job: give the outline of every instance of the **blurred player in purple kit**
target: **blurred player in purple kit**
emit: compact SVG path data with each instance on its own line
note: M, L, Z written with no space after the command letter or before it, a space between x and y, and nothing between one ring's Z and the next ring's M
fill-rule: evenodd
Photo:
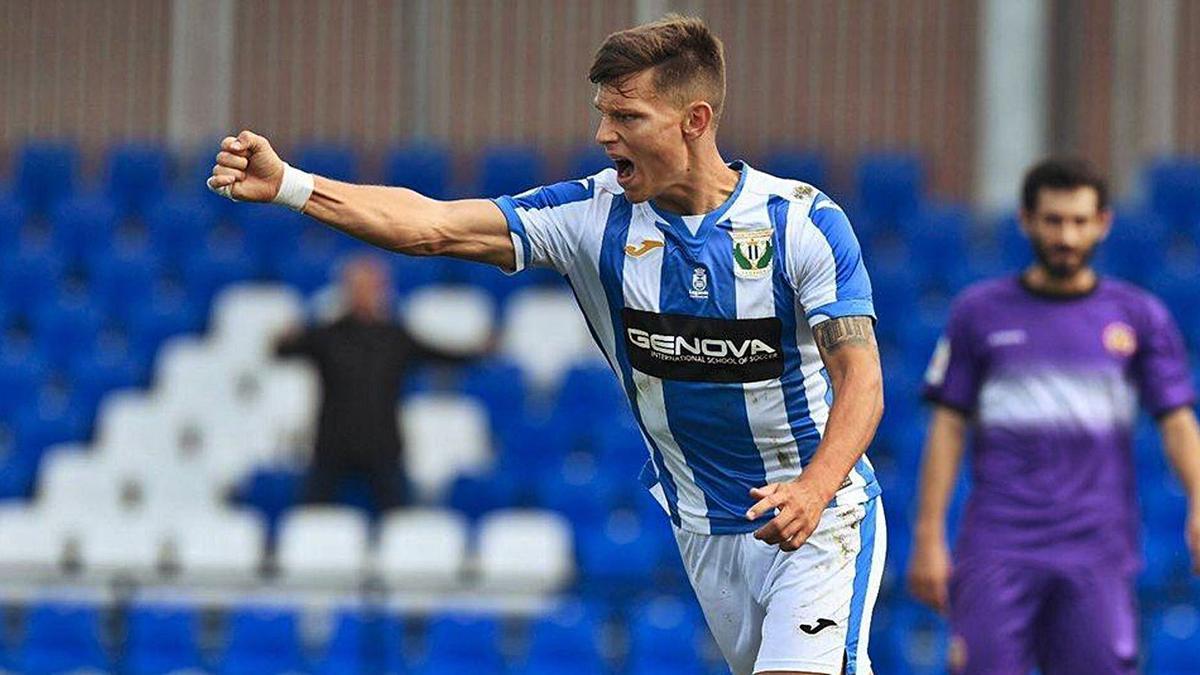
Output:
M1138 404L1155 417L1168 455L1190 499L1185 538L1195 566L1200 572L1200 433L1192 406L1196 398L1182 338L1165 307L1146 291L1097 274L1089 265L1093 253L1109 232L1111 221L1105 181L1082 161L1049 160L1028 171L1022 192L1021 225L1035 252L1035 262L1020 275L989 280L967 289L958 297L926 376L926 396L934 405L920 481L920 504L908 581L916 598L949 615L952 632L951 665L956 673L1025 675L1038 666L1044 675L1134 673L1137 667L1135 575L1139 566L1138 523L1131 444ZM946 537L946 513L968 432L973 435L972 487L952 565Z

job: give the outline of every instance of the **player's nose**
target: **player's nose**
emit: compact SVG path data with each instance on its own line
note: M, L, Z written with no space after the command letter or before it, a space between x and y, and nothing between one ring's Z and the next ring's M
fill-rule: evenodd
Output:
M602 118L598 124L595 139L596 143L603 146L617 141L617 136L606 119Z

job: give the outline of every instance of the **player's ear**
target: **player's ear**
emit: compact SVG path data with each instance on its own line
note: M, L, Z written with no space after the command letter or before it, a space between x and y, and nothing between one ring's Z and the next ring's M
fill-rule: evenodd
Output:
M1101 229L1099 241L1105 241L1110 234L1113 221L1113 213L1111 207L1100 210L1098 218Z
M694 140L705 134L712 126L714 118L714 112L710 104L704 101L694 101L685 107L682 128L685 138L689 140Z

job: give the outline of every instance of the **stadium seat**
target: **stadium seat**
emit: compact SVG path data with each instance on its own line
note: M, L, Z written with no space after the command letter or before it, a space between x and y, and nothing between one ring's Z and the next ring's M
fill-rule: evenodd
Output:
M480 167L477 194L487 197L495 197L518 194L545 183L542 158L532 148L516 146L510 147L495 147L484 150L480 157Z
M593 438L593 446L597 464L603 472L620 480L635 480L649 458L648 449L640 429L631 413L624 412L595 430Z
M347 147L328 144L314 144L298 149L296 166L305 171L335 180L346 182L358 182L358 160L354 151Z
M102 400L108 393L119 389L143 386L147 383L147 369L133 357L132 353L118 345L97 349L94 353L77 355L72 361L68 371L71 384L71 398L78 411L88 420L93 419Z
M332 616L333 626L331 633L315 662L312 672L317 675L341 675L347 673L358 673L371 672L374 665L374 645L369 641L373 636L368 632L371 627L361 611L353 609L340 609Z
M183 295L168 288L156 288L148 301L131 308L127 326L130 351L138 362L149 368L154 362L160 346L169 338L188 333L196 333L203 329L206 315Z
M19 456L35 458L40 456L46 447L60 443L86 440L90 419L86 418L84 413L72 404L72 400L64 395L42 394L18 410L11 420L13 450Z
M97 523L84 528L80 537L79 556L84 571L91 579L99 581L117 580L126 581L143 581L153 577L162 559L164 536L153 522L138 514L124 513L114 518L105 518L103 524Z
M0 419L7 420L20 407L30 401L35 399L39 388L48 375L49 370L46 364L33 350L31 345L14 341L0 340Z
M1150 620L1150 637L1146 646L1149 659L1148 673L1152 675L1182 675L1195 671L1197 656L1200 652L1200 615L1196 607L1183 604L1172 604L1164 609Z
M63 200L50 212L50 223L54 245L60 256L70 264L79 263L89 256L108 251L111 247L118 224L118 214L116 208L107 198L93 194L83 194Z
M570 293L556 290L526 289L515 294L510 300L504 317L500 343L500 352L521 367L527 375L527 381L536 392L545 395L556 389L567 370L577 362L593 357L598 353L592 342L589 331Z
M151 140L112 147L108 152L106 175L108 195L122 214L140 214L149 203L165 193L169 178L170 158L166 150Z
M102 400L97 415L96 447L98 456L132 457L138 462L149 456L172 453L178 441L155 400L143 390L125 389L111 392Z
M131 497L126 492L127 485L120 474L106 466L98 455L92 452L76 453L59 452L46 457L39 478L36 505L49 516L62 519L64 523L74 526L73 531L77 534L87 528L83 525L116 518L127 507Z
M555 401L553 414L574 420L588 437L593 436L597 427L606 427L615 419L629 414L629 409L621 383L606 362L598 358L579 361L570 367L564 376Z
M533 592L546 593L558 590L568 583L574 574L573 545L571 527L563 516L548 511L513 509L490 513L482 518L478 527L479 582L488 590L506 592Z
M401 407L400 426L403 436L409 478L422 499L436 501L443 497L452 480L459 474L475 472L487 466L492 457L492 451L486 410L479 402L465 397L434 394L409 397Z
M97 340L104 325L103 313L88 301L87 296L62 293L56 297L50 298L33 312L33 335L41 353L50 366L59 370L65 370L73 358L82 353L89 354L93 352Z
M410 188L426 196L437 199L445 199L449 197L450 173L450 156L443 147L432 145L412 145L395 149L389 156L387 162L387 181L390 185Z
M619 509L611 513L600 528L577 530L579 538L577 542L580 572L583 582L610 589L643 583L654 575L663 556L665 540L657 529L666 527L665 523L645 521L633 510Z
M508 359L500 357L490 357L485 359L468 364L461 383L461 389L464 394L483 402L489 414L493 430L498 430L507 422L519 422L524 416L526 396L523 372L517 364Z
M22 504L0 507L0 541L5 542L0 548L0 573L7 579L34 581L51 579L58 574L63 558L65 541L58 530L45 519L43 511Z
M277 284L237 284L224 288L213 303L211 328L216 350L251 364L265 363L272 357L274 341L287 329L302 325L304 318L303 300L293 289Z
M920 270L926 288L935 288L945 291L955 291L954 282L960 278L966 262L970 236L973 226L970 211L964 206L926 206L901 223L901 229L909 254L909 261Z
M1149 204L1154 213L1162 218L1173 227L1182 232L1200 222L1200 158L1188 157L1165 157L1151 163L1147 169L1146 178L1148 186Z
M155 286L163 271L161 261L148 246L118 246L109 251L88 257L85 264L91 295L96 304L107 314L126 322L136 308L150 302Z
M320 395L320 384L316 368L308 363L297 361L274 363L257 371L257 396L249 401L243 397L239 404L250 418L251 424L256 427L258 432L265 434L264 460L282 460L287 455L311 442L317 418Z
M217 244L210 243L192 252L182 263L182 269L185 291L192 303L199 308L208 308L214 297L225 287L234 283L251 281L259 277L259 271L254 260L249 254L240 240L229 239Z
M1200 286L1200 262L1195 263L1191 261L1184 263L1173 261L1165 265L1160 265L1157 270L1150 275L1148 280L1150 289L1164 302L1175 317L1184 318L1194 317L1200 310L1200 295L1197 291Z
M270 204L238 204L238 209L231 215L244 242L247 253L253 261L256 268L267 273L267 277L278 278L280 263L295 254L305 230L311 226L302 214Z
M587 452L575 451L567 454L555 465L536 478L534 486L536 501L539 506L562 514L573 524L577 531L588 530L594 533L602 528L611 511L619 506L629 492L640 487L636 481L636 475L619 475L601 468L595 456Z
M17 671L29 675L49 675L87 669L106 671L111 667L111 662L102 645L99 613L96 607L82 602L46 602L33 603L27 615L25 636L14 656Z
M427 636L427 651L419 667L413 668L414 672L431 675L444 672L459 672L498 673L502 671L504 664L499 648L500 628L498 621L494 617L466 614L444 614L431 618ZM462 670L469 666L471 670Z
M821 153L816 151L788 150L781 149L767 154L763 161L762 167L765 172L783 178L802 181L823 190L827 190L827 161Z
M123 668L130 675L158 675L191 669L199 671L204 667L197 638L200 634L200 622L197 610L184 605L157 603L139 603L129 609Z
M865 215L875 221L897 224L916 213L924 197L924 174L920 159L913 154L893 153L865 155L860 161L857 173L857 194Z
M494 331L495 307L491 298L482 290L469 287L432 286L414 291L408 298L402 315L409 332L421 343L437 346L439 350L466 355L473 355L485 351L491 342Z
M580 149L571 155L568 166L567 179L580 179L594 175L606 169L613 167L613 163L607 156L602 149L593 145L589 145Z
M167 536L170 543L171 559L180 579L191 582L228 585L253 581L258 574L266 545L266 529L261 519L254 513L242 510L221 509L213 512L195 511L178 519L174 528ZM220 546L213 546L214 541L222 542Z
M224 675L282 675L286 673L306 671L306 666L297 631L297 617L295 611L287 608L263 606L243 606L232 611L229 617L226 644L218 672Z
M1169 234L1166 222L1151 212L1117 207L1109 237L1100 247L1096 262L1102 271L1139 284L1146 284L1154 270L1154 266L1147 265L1145 261L1160 257L1169 240Z
M304 506L285 514L281 522L277 553L277 562L282 579L288 583L325 586L353 587L361 582L367 569L369 538L368 524L365 517L360 511L345 507L317 506Z
M703 619L692 605L676 597L663 595L653 598L633 611L629 619L629 633L630 645L629 662L631 671L641 673L664 672L701 672L703 668L702 660L699 655L699 634Z
M46 248L20 248L14 251L0 251L0 302L4 302L13 310L28 316L56 293L63 276L64 266L62 261L53 250Z
M0 251L7 251L15 249L26 223L26 212L19 202L0 191Z
M78 150L73 146L64 143L44 142L31 142L22 149L16 168L15 192L32 212L45 214L59 200L71 194L75 186L77 168L79 161Z
M601 623L592 607L579 600L571 600L556 608L550 613L533 620L529 628L529 646L522 672L558 673L565 672L601 673L606 671L599 648L601 633Z
M171 195L150 207L144 217L151 243L155 251L166 262L172 265L178 265L203 250L206 238L216 225L216 212L211 204L196 198L190 198L180 195Z
M466 558L468 530L466 520L457 512L432 509L402 509L389 512L383 519L380 526L376 566L381 577L392 588L414 590L418 589L433 590L457 586L460 582Z
M493 471L486 473L460 475L450 484L446 504L473 521L477 520L486 513L516 505L522 500L522 486L513 472Z

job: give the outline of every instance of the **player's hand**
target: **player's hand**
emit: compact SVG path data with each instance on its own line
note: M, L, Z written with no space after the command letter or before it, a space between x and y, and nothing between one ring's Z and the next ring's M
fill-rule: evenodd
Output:
M947 611L949 603L949 581L952 569L952 564L949 549L943 537L921 542L919 537L914 543L914 548L908 565L908 582L910 593L921 602L942 613Z
M285 165L266 139L245 129L236 137L225 137L222 141L211 176L207 181L208 187L214 191L239 201L258 202L271 202L279 192L283 178Z
M775 483L749 490L751 497L760 500L746 513L747 519L753 520L773 510L777 511L777 515L754 533L755 538L772 545L778 545L782 551L794 551L800 548L815 530L828 503L828 499L822 499L818 493L808 485L799 481Z
M1192 562L1192 570L1194 574L1200 575L1200 503L1190 509L1190 513L1186 523L1186 530L1185 535Z

